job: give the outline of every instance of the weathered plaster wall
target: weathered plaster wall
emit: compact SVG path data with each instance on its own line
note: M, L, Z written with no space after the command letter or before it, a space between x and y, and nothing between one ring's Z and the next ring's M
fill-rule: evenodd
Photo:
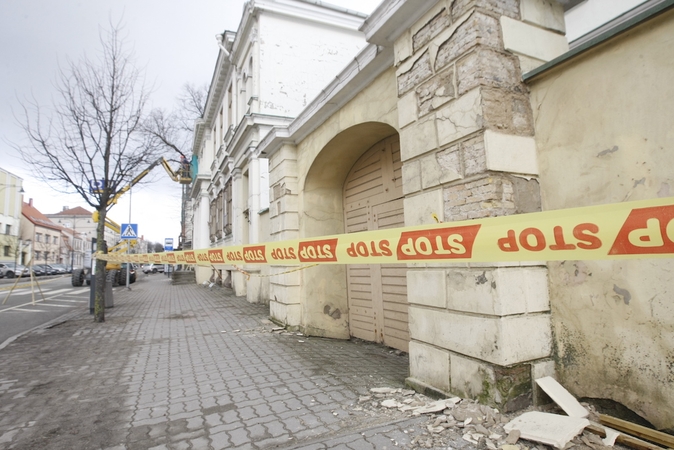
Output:
M293 117L302 110L366 44L362 34L355 30L349 30L267 12L259 18L259 56L260 60L259 101L259 113Z
M270 211L272 235L289 237L287 229L297 229L296 238L344 233L342 197L344 181L348 172L359 157L375 143L396 133L397 121L397 106L394 69L390 69L380 76L294 148L286 146L270 158L271 204ZM307 334L343 338L349 338L345 267L337 265L315 267L285 275L282 280L272 279L271 292L271 316L285 323L302 327Z
M531 98L535 119L543 207L547 210L669 196L674 195L674 84L671 77L674 72L674 12L670 11L530 82ZM557 372L562 383L578 397L608 398L622 403L661 428L674 428L674 305L670 292L674 291L674 261L645 259L625 262L571 261L549 263L550 292Z

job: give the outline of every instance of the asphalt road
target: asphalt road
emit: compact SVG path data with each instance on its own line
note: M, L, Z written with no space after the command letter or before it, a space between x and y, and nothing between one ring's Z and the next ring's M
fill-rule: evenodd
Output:
M22 280L12 289L17 279L0 279L0 347L8 339L66 314L77 308L89 308L89 287L85 285L81 287L72 287L70 275L52 277L37 277L33 283L29 280Z

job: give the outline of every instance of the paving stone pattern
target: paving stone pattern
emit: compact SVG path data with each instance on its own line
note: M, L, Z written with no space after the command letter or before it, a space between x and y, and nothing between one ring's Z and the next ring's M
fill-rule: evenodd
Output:
M222 449L226 448L363 449L412 448L415 437L427 434L426 417L358 406L371 388L385 386L402 388L408 372L408 355L364 341L342 341L310 337L279 330L268 319L268 306L252 304L224 289L214 290L194 285L172 286L166 277L141 277L130 292L122 288L115 292L115 307L106 311L106 323L96 324L86 310L76 313L54 326L27 333L0 351L0 449ZM453 448L467 447L465 440Z

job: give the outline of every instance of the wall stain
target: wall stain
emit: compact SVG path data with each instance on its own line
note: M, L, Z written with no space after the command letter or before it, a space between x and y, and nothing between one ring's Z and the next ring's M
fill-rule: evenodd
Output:
M486 272L485 270L482 274L476 277L476 284L480 285L488 282L488 280L486 276Z
M337 308L331 311L331 307L329 305L325 305L324 309L324 313L334 319L340 319L341 317L341 312L339 308Z
M597 154L597 157L601 157L615 152L619 150L619 147L617 146L613 146L612 148L608 149L602 151Z
M631 294L628 290L621 288L614 284L613 289L613 291L621 297L625 304L625 305L629 305L629 303L631 299Z

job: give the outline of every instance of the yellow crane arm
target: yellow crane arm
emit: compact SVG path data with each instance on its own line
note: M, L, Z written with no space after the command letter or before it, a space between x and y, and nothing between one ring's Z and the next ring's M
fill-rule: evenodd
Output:
M188 163L183 163L177 171L172 170L168 162L164 157L160 157L148 167L139 174L127 185L118 191L113 197L108 200L107 205L108 207L114 204L116 204L120 197L123 195L146 176L155 167L160 164L162 165L172 180L181 184L190 184L192 180ZM105 225L116 233L121 233L121 226L110 219L106 218L106 222ZM93 223L98 223L99 219L99 211L94 211L92 217Z

